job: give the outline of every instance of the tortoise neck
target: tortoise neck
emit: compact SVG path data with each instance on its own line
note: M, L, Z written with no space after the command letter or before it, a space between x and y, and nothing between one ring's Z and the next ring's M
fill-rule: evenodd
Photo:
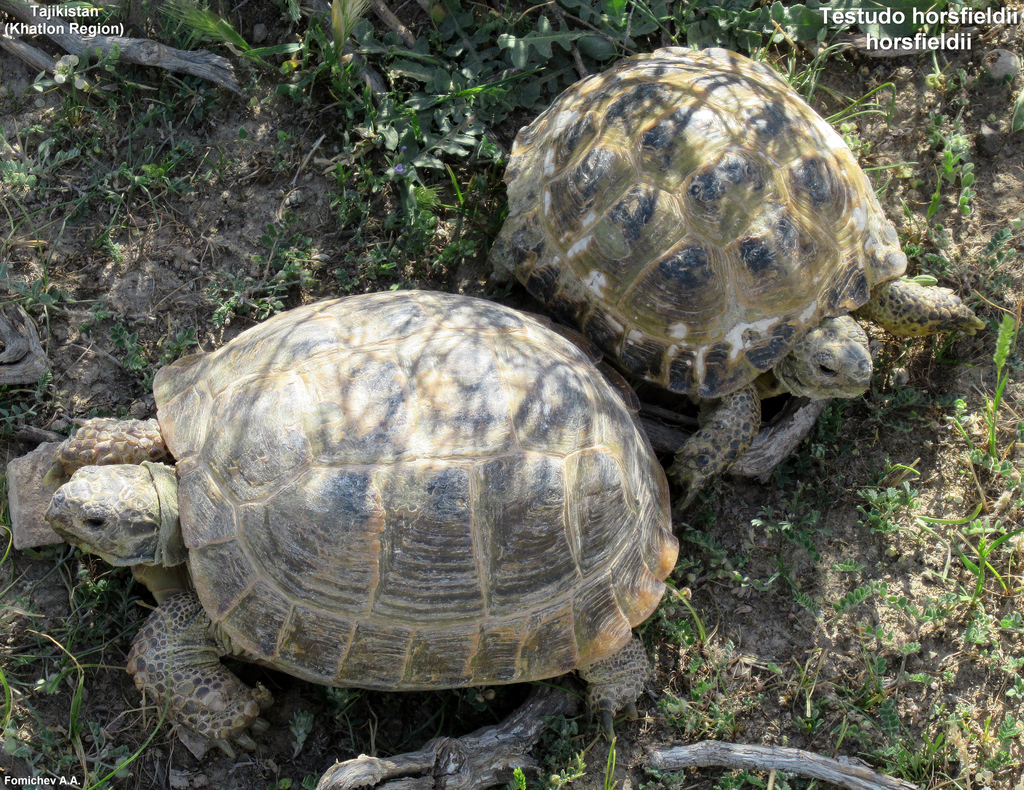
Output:
M177 480L174 468L163 464L143 462L143 466L149 471L156 489L160 508L160 526L157 546L154 561L154 565L168 568L183 564L187 558L187 551L184 545L178 515L178 499Z

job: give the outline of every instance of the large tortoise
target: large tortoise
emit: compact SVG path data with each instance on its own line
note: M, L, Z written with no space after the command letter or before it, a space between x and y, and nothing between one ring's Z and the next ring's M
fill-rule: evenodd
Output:
M951 291L900 280L908 262L869 182L845 142L771 68L722 49L667 48L622 61L610 70L575 83L517 137L507 171L509 215L490 256L498 277L510 271L559 318L578 327L630 374L713 406L702 429L681 448L672 470L693 493L707 478L726 469L748 446L760 425L760 398L786 391L813 398L852 397L867 389L872 369L864 331L847 314L853 312L903 336L958 329L971 334L984 325Z
M47 517L62 537L116 565L131 565L162 601L134 641L128 666L138 686L168 708L176 724L222 744L253 745L247 730L268 700L265 691L247 688L217 660L223 655L239 656L321 684L392 690L449 688L536 680L578 669L589 682L588 698L610 727L612 712L633 706L647 674L646 655L630 631L656 608L677 555L664 473L622 397L574 344L517 311L484 300L429 292L393 292L318 303L283 313L245 332L216 352L190 356L160 370L154 381L157 421L88 424L58 450L52 474L72 477L53 496ZM176 466L154 463L166 449Z

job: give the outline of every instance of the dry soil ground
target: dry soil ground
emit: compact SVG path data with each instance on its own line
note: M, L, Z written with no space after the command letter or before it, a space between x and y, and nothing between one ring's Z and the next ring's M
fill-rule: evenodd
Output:
M614 780L621 786L762 787L766 774L738 778L711 768L661 780L641 768L648 748L707 737L800 747L824 754L855 754L927 787L1014 787L1023 764L1020 668L1024 661L1023 548L1012 539L993 552L980 596L974 595L981 534L967 524L919 523L915 518L962 519L983 499L989 541L1019 524L1020 484L968 461L968 440L983 446L985 401L996 389L994 326L1024 297L1020 258L995 265L984 246L1024 210L1024 136L1009 129L1012 100L1021 85L993 86L983 77L982 60L995 47L1024 52L1021 27L982 30L971 52L870 60L855 52L826 66L814 104L827 115L881 83L893 83L894 116L862 115L843 131L855 142L903 239L946 260L912 259L975 305L993 328L974 337L907 344L875 333L877 380L867 396L832 406L809 441L766 484L725 479L677 521L682 549L674 596L642 632L656 668L636 722L621 721ZM30 92L33 73L5 55L0 60L0 162L40 161L47 169L35 186L0 181L7 228L0 250L10 280L9 297L22 298L39 327L54 374L41 390L8 388L1 405L23 404L29 413L5 421L66 433L76 417L114 413L151 417L154 405L146 383L170 339L191 328L201 349L214 349L254 323L252 314L213 321L232 283L267 279L265 227L272 223L311 240L301 251L302 276L280 295L283 308L341 293L403 285L487 296L485 247L451 265L420 269L405 262L371 279L353 254L368 240L338 219L336 179L317 160L339 155L335 110L272 95L278 78L245 73L243 96L219 92L181 123L139 125L145 99L128 111L115 100L71 115L66 91ZM59 547L8 555L1 568L3 641L0 663L8 692L0 775L95 781L121 758L140 752L109 787L262 790L315 776L338 757L409 750L439 732L457 734L492 721L515 705L522 693L335 694L262 669L241 668L244 678L266 684L278 700L255 750L232 759L215 751L198 761L157 722L122 669L128 645L149 600L123 573ZM566 768L572 753L587 750L579 788L603 785L608 746L580 721L581 735L550 741L540 750L552 773ZM959 184L945 184L934 216L928 216L945 146L937 138L962 132L975 177L969 216L956 211ZM997 456L1022 469L1015 441L1021 391L1020 358L1011 353L997 436ZM186 189L117 172L121 160L146 154L156 164L187 143ZM378 242L397 243L384 221L401 207L387 183L372 199ZM495 219L474 231L489 244L502 209L500 188L479 207ZM274 5L253 0L243 30L280 19ZM299 749L291 725L306 712L316 723ZM0 442L5 459L32 449L7 435ZM353 166L382 168L371 144ZM496 131L506 149L524 115ZM434 246L444 246L460 233L442 222ZM962 433L951 423L956 398L963 400ZM523 292L515 289L505 301L531 306ZM75 154L63 165L53 156L74 146ZM1003 250L1021 248L1017 231ZM412 27L426 21L408 10ZM933 114L946 117L932 132Z

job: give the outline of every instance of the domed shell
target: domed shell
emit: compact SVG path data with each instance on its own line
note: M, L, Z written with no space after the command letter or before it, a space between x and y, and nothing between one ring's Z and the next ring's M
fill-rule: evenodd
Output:
M676 556L666 479L633 415L578 348L530 318L487 301L452 295L405 291L354 297L297 308L250 329L216 352L187 358L161 370L154 384L160 428L177 463L180 519L195 589L211 617L248 657L322 684L388 689L420 689L513 682L554 676L617 651L658 603Z
M907 261L868 181L843 139L769 67L722 49L669 48L631 58L571 86L517 138L507 171L510 214L492 251L494 267L511 271L561 319L574 324L630 372L666 388L707 398L725 395L775 365L809 329L826 317L843 314L865 303L874 284L902 275Z

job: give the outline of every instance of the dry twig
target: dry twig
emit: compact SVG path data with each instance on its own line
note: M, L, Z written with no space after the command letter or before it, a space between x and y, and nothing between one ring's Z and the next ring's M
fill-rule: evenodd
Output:
M768 771L777 770L830 783L847 790L919 790L916 785L873 771L864 764L849 758L833 759L795 748L737 744L708 740L694 744L653 751L650 755L648 765L658 770L669 771L692 767L716 767Z

